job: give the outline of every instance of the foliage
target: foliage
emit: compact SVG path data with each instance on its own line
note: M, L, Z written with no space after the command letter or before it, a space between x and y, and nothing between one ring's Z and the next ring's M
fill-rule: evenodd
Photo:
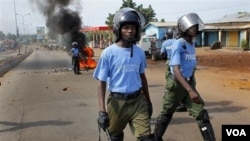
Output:
M160 22L165 22L165 19L161 19Z
M1 30L0 33L0 40L4 40L6 36Z
M248 43L246 39L242 39L240 43L241 46L243 50L249 50L250 48Z
M141 4L137 6L135 2L132 1L134 0L123 0L123 3L121 7L119 8L130 7L136 9L138 11L144 16L145 20L145 24L146 24L152 21L157 21L159 20L155 18L155 14L156 15L151 5L148 6L148 8L143 8L143 5ZM113 14L109 13L109 17L108 15L106 22L105 20L105 24L109 26L110 27L112 27L113 23L113 19L115 14Z
M115 14L113 14L109 13L109 17L108 15L106 22L105 20L105 24L109 26L110 27L112 27L113 23L113 21Z
M14 34L8 33L7 35L5 34L1 31L0 32L0 40L8 39L12 40L16 40L16 35Z

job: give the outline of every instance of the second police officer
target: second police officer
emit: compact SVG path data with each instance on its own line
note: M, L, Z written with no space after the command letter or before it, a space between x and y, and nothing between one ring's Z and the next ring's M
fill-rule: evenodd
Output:
M177 107L181 101L184 103L190 114L194 117L197 122L202 136L204 141L215 141L215 137L213 128L210 122L209 115L207 111L204 107L204 102L196 88L196 82L194 78L197 62L196 57L194 37L195 37L204 29L204 25L202 21L199 16L195 13L189 13L179 18L177 25L179 37L174 43L171 50L171 55L169 64L171 74L167 76L166 89L165 94L163 98L163 108L157 118L154 133L157 141L163 141L162 138L170 122Z
M162 44L160 57L161 55L161 58L165 58L167 59L166 64L165 77L167 81L168 74L169 75L171 75L170 70L169 63L171 55L171 49L173 44L176 40L177 32L175 28L173 27L169 27L166 31L165 36L166 39ZM183 103L181 101L179 105L176 109L176 112L183 112L187 111L187 109Z

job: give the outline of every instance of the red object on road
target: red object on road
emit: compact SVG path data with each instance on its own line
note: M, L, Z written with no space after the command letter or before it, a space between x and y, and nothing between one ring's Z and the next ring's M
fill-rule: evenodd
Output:
M91 58L94 56L94 50L90 47L85 47L83 48L84 52L86 52L87 55L86 60L81 60L80 63L80 69L86 69L86 68L90 69L94 69L96 67L97 63L95 60L96 59Z

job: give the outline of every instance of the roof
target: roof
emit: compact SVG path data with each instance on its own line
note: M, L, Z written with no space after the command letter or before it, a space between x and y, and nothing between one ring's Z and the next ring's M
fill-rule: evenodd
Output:
M82 31L86 32L91 31L106 31L110 30L110 27L106 26L97 26L93 27L86 27L82 28Z
M238 13L227 15L224 16L224 17L214 20L207 22L208 23L220 23L235 22L250 22L250 13L248 12L238 12Z
M149 22L146 26L145 24L145 28L150 25L152 25L158 27L170 27L174 26L174 28L177 24L177 22Z
M222 29L227 30L235 30L242 29L246 29L250 28L250 25L243 25L235 26L237 25L231 26L220 26L206 25L205 30L224 30Z

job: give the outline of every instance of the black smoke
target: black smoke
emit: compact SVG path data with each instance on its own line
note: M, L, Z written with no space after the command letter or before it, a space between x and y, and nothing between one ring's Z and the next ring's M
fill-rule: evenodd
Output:
M48 30L48 34L51 39L56 39L58 35L62 35L63 38L70 38L68 39L64 39L64 41L68 41L65 43L69 50L71 48L71 44L73 41L77 41L80 46L80 47L84 47L86 43L86 38L84 33L80 32L81 27L82 23L81 19L79 15L79 11L77 9L73 11L69 7L71 3L75 0L31 0L32 3L36 5L37 9L43 14L46 20L46 25Z

